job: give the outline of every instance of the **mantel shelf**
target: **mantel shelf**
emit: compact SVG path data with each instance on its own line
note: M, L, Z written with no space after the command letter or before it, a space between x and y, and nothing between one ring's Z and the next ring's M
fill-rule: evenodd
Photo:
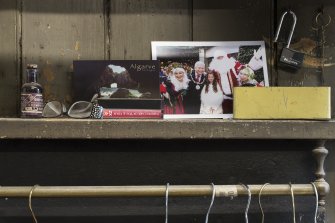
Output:
M230 120L208 119L160 120L119 119L115 120L93 120L89 119L83 120L63 118L59 119L31 119L9 118L0 118L0 139L335 139L335 120L325 121L289 120Z

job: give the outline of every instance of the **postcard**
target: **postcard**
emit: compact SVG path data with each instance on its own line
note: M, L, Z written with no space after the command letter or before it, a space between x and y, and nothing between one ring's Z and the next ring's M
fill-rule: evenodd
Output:
M237 86L256 87L262 87L270 85L269 84L264 41L214 42L157 42L155 41L151 43L152 49L152 60L160 60L160 92L164 101L164 118L231 118L233 111L233 88Z
M149 60L82 60L80 61L74 61L74 75L73 79L74 97L76 101L84 100L89 102L93 95L99 93L98 103L105 108L130 109L161 109L161 97L159 87L159 61Z

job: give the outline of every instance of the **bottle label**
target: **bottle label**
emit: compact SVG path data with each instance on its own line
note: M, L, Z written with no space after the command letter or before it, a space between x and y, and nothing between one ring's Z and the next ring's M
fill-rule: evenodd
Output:
M41 94L36 93L32 93L30 94L21 94L21 117L33 117L31 118L38 117L42 117L42 113L44 105L43 99L43 95Z

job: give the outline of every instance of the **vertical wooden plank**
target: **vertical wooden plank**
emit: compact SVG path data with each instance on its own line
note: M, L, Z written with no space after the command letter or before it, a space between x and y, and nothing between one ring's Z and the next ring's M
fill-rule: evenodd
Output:
M255 1L249 0L221 1L209 0L205 1L199 0L194 0L193 33L193 39L199 41L241 41L262 40L269 37L271 34L271 25L270 21L271 11L270 5L271 1L265 0L259 0Z
M278 68L278 84L282 86L321 86L321 78L322 72L320 68L324 59L325 63L325 68L323 74L325 86L335 86L335 57L333 56L335 53L335 37L334 20L335 6L333 1L327 0L314 1L312 0L305 1L301 0L296 0L294 6L293 6L289 0L282 1L278 1L278 19L279 19L282 12L289 8L291 8L297 16L297 25L292 40L291 48L292 48L305 53L305 60L302 68L296 72L288 71ZM324 8L325 17L322 18L326 20L327 15L331 16L332 20L330 25L326 27L325 34L326 41L325 46L325 54L322 59L317 53L321 50L318 47L318 41L315 30L312 29L315 27L315 17L321 7ZM280 40L281 42L285 42L285 36L287 36L290 28L289 25L289 17L287 23L283 25L284 27ZM332 90L332 104L334 109L335 97L335 92ZM332 117L335 113L335 110L332 108Z
M27 63L38 63L41 72L40 81L44 88L45 100L58 100L68 104L72 102L71 93L72 61L80 59L104 59L105 55L105 36L103 0L69 0L60 2L56 0L30 0L23 3L23 23L22 27L23 35L23 69Z
M191 27L192 22L191 13L191 2L188 0L131 0L111 0L110 30L111 34L111 59L151 59L151 41L187 41L192 40Z
M17 54L17 21L17 2L15 1L0 0L0 28L1 32L0 39L0 117L7 117L16 116L18 108L18 95L20 84L20 79L17 72L17 63L18 59Z

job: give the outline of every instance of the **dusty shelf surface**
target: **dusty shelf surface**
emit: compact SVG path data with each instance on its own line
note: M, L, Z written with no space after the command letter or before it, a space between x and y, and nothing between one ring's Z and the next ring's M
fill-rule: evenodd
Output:
M232 120L210 119L156 120L130 119L100 120L84 119L80 120L76 119L63 118L51 119L31 119L9 118L0 118L0 139L335 139L335 120L325 121L289 120Z

